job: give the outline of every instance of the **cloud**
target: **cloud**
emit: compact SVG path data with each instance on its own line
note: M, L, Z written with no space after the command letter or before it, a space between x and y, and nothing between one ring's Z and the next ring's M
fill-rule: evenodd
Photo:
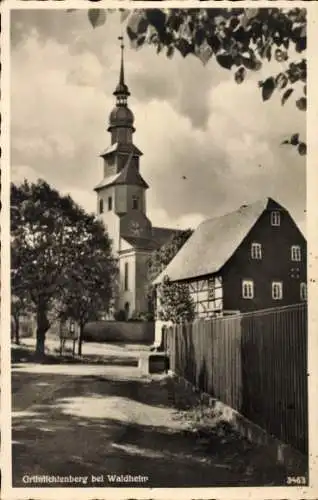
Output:
M62 195L70 195L76 203L82 207L90 213L96 212L96 198L94 193L85 189L77 189L72 186L68 186L61 190Z
M141 160L141 173L150 186L147 196L148 212L156 225L194 225L204 218L218 215L261 197L272 196L289 208L297 220L302 220L305 203L305 160L292 148L279 146L285 136L298 131L305 136L305 117L290 100L283 108L277 95L264 104L256 81L266 75L268 68L240 85L234 84L232 73L219 67L213 60L205 67L193 57L167 59L164 54L157 56L151 46L136 52L127 47L125 68L127 81L132 95L129 102L135 116L135 143L145 153ZM62 11L30 11L22 10L13 15L12 84L12 174L15 179L22 178L26 175L45 179L63 192L70 192L75 200L90 211L95 209L96 202L93 187L100 181L102 174L102 161L98 154L108 146L107 120L114 103L113 91L118 79L119 53L117 38L120 28L118 16L110 15L104 28L93 30L88 22L86 12L80 12L73 16Z
M37 181L39 177L38 172L28 165L24 165L18 164L20 165L12 165L11 170L11 181L18 184L23 181L28 180L30 182L35 182Z
M171 228L180 229L186 229L190 228L193 229L197 228L200 223L207 218L203 214L199 213L188 213L175 218L169 218L169 224ZM149 216L154 226L159 227L166 227L166 223L168 216L167 212L161 208L156 209L149 210Z

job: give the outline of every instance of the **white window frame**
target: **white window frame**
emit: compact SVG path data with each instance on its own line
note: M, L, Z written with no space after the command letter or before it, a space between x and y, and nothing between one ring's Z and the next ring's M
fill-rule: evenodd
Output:
M251 245L251 258L255 260L261 260L262 258L262 245L261 243L253 242Z
M271 225L274 226L280 226L281 219L281 215L279 211L272 211L271 214Z
M301 283L300 284L300 299L303 301L307 301L307 283L303 282Z
M283 298L283 282L281 281L273 281L272 284L272 299L275 300L282 300ZM275 290L278 290L278 293L275 292Z
M254 297L254 281L252 280L242 280L242 297L245 299L253 299Z
M300 245L292 245L291 248L291 261L297 262L301 262L301 249Z

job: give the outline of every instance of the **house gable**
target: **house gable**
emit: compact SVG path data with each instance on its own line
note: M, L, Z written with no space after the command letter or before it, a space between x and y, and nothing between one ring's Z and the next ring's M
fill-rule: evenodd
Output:
M306 240L286 209L270 198L249 206L243 206L237 211L220 218L207 221L201 225L154 283L158 285L166 274L173 281L187 283L195 305L197 317L206 317L221 312L241 312L298 303L302 300L301 295L301 283L306 283ZM282 289L282 297L276 297L272 290L274 282L276 289ZM301 260L296 261L292 256L292 247L297 248L296 254L301 256ZM213 297L216 279L219 285L217 294ZM243 298L243 280L245 284L245 293Z
M306 253L306 240L286 209L277 204L270 204L260 217L222 269L223 291L223 301L224 309L245 311L293 304L301 302L300 289L300 283L306 282L307 277L306 268L307 264ZM253 282L253 298L242 298L242 280ZM282 298L277 300L272 297L272 282L278 282L282 284ZM297 262L293 261L291 255L291 248L295 245L300 248L301 260ZM280 212L280 225L271 225L272 212L277 210ZM252 244L258 244L261 253L252 255Z
M231 257L267 206L269 200L267 198L249 205L244 205L237 210L223 216L207 220L201 223L167 267L156 279L154 283L159 284L166 274L173 281L178 281L187 280L216 273L221 269L230 257Z

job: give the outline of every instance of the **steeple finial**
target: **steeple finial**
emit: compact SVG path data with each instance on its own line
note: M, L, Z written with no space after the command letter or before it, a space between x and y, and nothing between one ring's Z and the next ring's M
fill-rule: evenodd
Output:
M127 98L130 94L127 85L125 84L124 71L124 40L123 33L122 35L118 37L118 39L121 43L120 42L121 56L121 60L120 69L119 82L114 93L114 94L117 98L117 105L120 106L126 106L127 104Z
M124 85L124 47L125 49L124 43L124 39L123 34L117 38L120 40L121 44L120 43L121 53L121 58L120 75L120 79L119 81L121 85Z

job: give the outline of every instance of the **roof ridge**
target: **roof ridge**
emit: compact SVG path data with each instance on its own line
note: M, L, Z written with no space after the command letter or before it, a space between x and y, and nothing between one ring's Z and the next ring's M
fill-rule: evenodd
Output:
M153 229L157 229L171 231L186 231L186 229L176 228L165 227L159 226L153 226Z
M172 281L176 281L215 273L219 271L228 261L269 205L270 198L263 198L243 207L243 205L231 212L213 218L207 219L201 223L175 256L167 266L153 282L155 284L160 283L164 275L168 275ZM280 205L275 200L271 200Z
M99 156L103 157L108 155L114 152L119 148L123 148L123 151L128 153L129 152L125 149L135 152L134 153L139 156L142 156L143 154L140 150L135 144L131 143L129 144L116 141L115 143L111 144L105 149L101 152Z
M129 154L127 161L125 165L121 171L120 173L122 176L123 172L127 172L131 165L131 161L133 157L133 149ZM135 173L139 173L138 171Z
M239 207L235 209L217 216L210 217L201 222L198 227L208 222L210 222L214 220L229 216L229 215L233 215L238 212L242 209L249 208L256 205L260 204L266 200L266 204L264 207L265 210L267 204L271 198L269 197L265 197L256 200L253 202L247 204L243 204ZM271 199L274 201L276 200Z
M116 181L120 174L120 172L115 174L114 174L107 176L106 176L95 186L94 190L97 190L112 184Z

